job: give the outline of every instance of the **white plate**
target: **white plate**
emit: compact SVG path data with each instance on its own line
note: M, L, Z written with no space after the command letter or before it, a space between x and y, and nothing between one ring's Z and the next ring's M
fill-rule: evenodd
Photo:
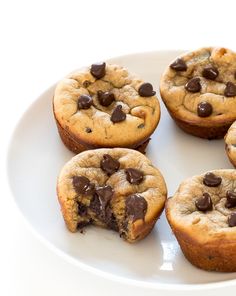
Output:
M91 227L87 229L85 234L71 234L65 227L58 204L55 190L57 176L62 166L74 155L64 147L58 135L53 117L51 100L53 95L54 86L42 94L25 113L16 128L10 145L8 163L9 182L16 202L21 211L41 239L64 257L84 268L103 276L137 285L167 290L207 289L211 287L223 287L236 286L236 273L227 274L202 271L192 266L184 257L167 223L164 213L151 234L145 239L139 243L131 245L119 238L118 234L112 231ZM173 194L181 181L187 177L212 169L231 168L224 151L224 142L220 140L209 141L187 135L176 127L162 103L162 111L160 124L154 134L148 148L147 155L163 174L167 184L169 196ZM151 82L158 91L160 76L163 70L173 58L180 53L176 51L166 52L143 53L115 58L111 61L124 66L141 76L146 81Z

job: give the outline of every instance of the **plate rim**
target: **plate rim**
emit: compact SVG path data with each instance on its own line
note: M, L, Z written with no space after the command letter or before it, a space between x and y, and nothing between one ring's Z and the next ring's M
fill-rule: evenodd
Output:
M7 188L10 194L11 199L12 199L26 226L37 239L50 250L67 262L76 266L87 272L118 283L125 284L136 287L140 287L148 289L167 291L209 291L213 289L231 287L236 287L236 279L225 280L216 282L197 284L176 284L153 282L146 282L123 277L91 266L76 259L72 256L67 254L48 240L33 227L28 219L24 215L12 191L10 183L10 159L11 149L14 139L15 134L17 133L18 127L30 109L47 93L53 90L57 83L57 81L43 91L29 104L18 118L14 126L11 131L11 135L8 141L6 150L5 167ZM126 59L130 57L145 55L176 53L176 56L187 51L187 50L176 49L176 50L163 49L161 50L157 50L137 52L111 57L105 60L107 62L113 62L113 60L124 58ZM75 69L76 70L85 67L81 62L82 65Z

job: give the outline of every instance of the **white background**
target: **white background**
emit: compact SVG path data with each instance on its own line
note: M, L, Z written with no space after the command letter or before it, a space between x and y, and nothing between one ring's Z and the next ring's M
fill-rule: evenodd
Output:
M75 68L115 56L134 52L149 51L161 49L191 49L211 45L217 45L227 47L236 50L235 25L236 5L234 0L215 1L151 0L128 0L106 1L102 0L64 1L11 1L0 1L0 86L1 90L0 125L1 192L0 215L0 295L22 295L26 296L33 295L71 295L116 295L128 292L127 287L90 275L67 263L40 243L31 233L18 211L8 190L5 178L5 164L7 144L13 129L24 110L49 86ZM136 290L136 295L144 295L141 290ZM146 295L154 295L151 291Z

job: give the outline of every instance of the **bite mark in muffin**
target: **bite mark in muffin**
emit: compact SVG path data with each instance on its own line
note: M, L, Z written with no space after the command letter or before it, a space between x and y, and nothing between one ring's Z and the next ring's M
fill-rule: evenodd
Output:
M122 148L116 148L112 149L101 149L86 151L74 157L65 165L60 174L58 180L57 189L58 197L65 222L70 231L75 232L83 227L91 224L111 229L119 232L121 237L130 242L134 242L143 238L151 231L157 219L163 210L166 198L166 186L163 178L158 170L154 168L149 160L142 154L134 150Z

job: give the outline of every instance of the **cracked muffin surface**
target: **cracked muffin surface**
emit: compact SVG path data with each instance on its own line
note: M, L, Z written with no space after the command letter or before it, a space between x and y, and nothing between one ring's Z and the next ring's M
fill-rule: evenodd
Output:
M61 138L68 148L76 153L87 149L109 147L124 147L138 149L141 144L147 144L150 136L156 128L160 118L160 108L158 100L151 84L143 81L130 73L124 68L120 66L103 63L101 64L95 64L90 67L74 72L58 83L54 95L53 104L54 114Z
M165 182L161 174L144 155L137 151L124 148L102 149L103 148L82 152L71 159L63 168L58 178L57 187L57 193L65 223L70 231L75 232L80 228L90 224L96 225L112 229L119 232L120 236L130 242L134 242L143 238L151 231L157 219L163 210L167 194Z
M236 53L228 49L212 47L208 47L184 54L173 61L166 69L161 78L160 89L161 96L171 116L182 129L186 132L200 137L212 139L213 138L222 138L231 124L236 118Z
M168 199L166 206L166 215L169 223L175 235L186 258L193 264L202 269L220 271L236 271L236 170L216 170L190 178L182 182L173 197Z
M228 157L232 164L236 167L236 120L230 127L225 137L225 143L226 147L225 147Z

